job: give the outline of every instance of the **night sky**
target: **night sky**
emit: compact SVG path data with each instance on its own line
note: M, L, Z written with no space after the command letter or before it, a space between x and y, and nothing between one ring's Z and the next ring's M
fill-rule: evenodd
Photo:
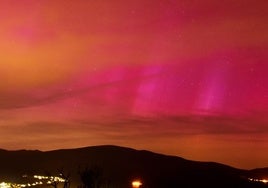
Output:
M0 147L7 149L34 149L47 150L95 145L109 144L125 146L180 156L188 159L220 162L242 168L251 168L268 166L268 27L268 0L201 0L78 0L74 1L68 0L43 1L29 0L0 1Z

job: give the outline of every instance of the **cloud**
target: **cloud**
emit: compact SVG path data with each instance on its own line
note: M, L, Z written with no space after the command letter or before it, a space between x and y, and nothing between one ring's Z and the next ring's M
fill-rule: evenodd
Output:
M40 86L29 89L26 88L22 89L23 88L18 89L16 88L10 91L9 87L5 88L1 88L0 99L0 109L26 108L29 107L49 104L53 103L70 98L78 98L85 93L88 97L92 93L101 93L105 90L109 90L111 88L118 88L123 91L127 90L126 85L130 86L133 84L139 84L140 81L160 77L169 74L165 69L158 72L154 69L159 69L157 65L146 66L139 65L141 66L130 67L126 66L106 68L101 69L97 71L86 71L80 74L78 74L73 78L46 86ZM92 95L92 102L96 101ZM83 100L90 100L90 96L89 98ZM143 72L147 69L146 73Z
M221 116L218 114L217 116L213 115L205 115L171 116L148 117L128 116L116 116L118 117L109 116L100 120L74 120L71 122L78 125L82 125L86 128L90 129L92 125L96 125L96 128L101 132L105 133L109 133L109 131L119 137L122 136L124 137L124 132L129 138L138 136L145 137L170 136L180 136L209 134L214 135L229 135L237 134L235 135L257 134L261 133L268 134L268 129L267 122L259 119L247 118L240 118L229 116Z

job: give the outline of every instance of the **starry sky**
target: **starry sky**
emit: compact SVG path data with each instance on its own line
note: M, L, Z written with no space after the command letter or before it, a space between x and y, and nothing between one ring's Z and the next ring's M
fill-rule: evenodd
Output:
M268 166L268 25L268 2L264 0L224 0L220 1L208 0L113 0L75 0L36 1L32 0L0 1L0 147L7 149L35 149L46 150L108 144L125 146L179 156L194 160L215 161L241 168L251 168Z

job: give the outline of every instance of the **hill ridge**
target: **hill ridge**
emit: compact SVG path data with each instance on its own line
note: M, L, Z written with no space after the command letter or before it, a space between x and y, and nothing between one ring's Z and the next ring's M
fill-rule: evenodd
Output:
M77 173L79 170L94 166L97 166L103 169L103 176L109 180L114 185L120 188L128 187L130 180L139 177L146 183L147 187L159 188L192 187L200 186L204 187L262 187L265 185L257 184L253 182L249 182L248 178L268 172L264 170L260 171L238 169L224 164L213 162L192 161L176 156L172 156L153 152L146 150L138 150L126 147L111 145L102 145L98 146L91 146L79 148L67 149L61 149L48 151L30 150L17 150L15 151L1 150L0 155L0 179L10 179L10 177L18 177L24 174L43 174L46 172L57 175L60 169L73 173L73 181L76 186L81 181ZM221 181L221 185L217 184Z

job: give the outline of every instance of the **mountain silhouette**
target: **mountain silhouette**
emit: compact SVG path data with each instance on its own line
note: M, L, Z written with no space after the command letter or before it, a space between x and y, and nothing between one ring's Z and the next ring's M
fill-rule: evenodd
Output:
M85 169L95 167L101 170L103 181L109 182L105 187L111 187L124 188L131 187L131 180L140 179L143 183L143 187L154 188L179 188L177 187L190 188L201 187L236 188L267 187L267 185L261 182L250 182L248 178L253 178L268 177L268 168L249 170L238 169L225 165L213 162L203 162L187 160L179 157L159 154L143 150L137 150L129 148L116 146L104 145L106 146L96 146L73 149L64 149L44 152L36 150L22 150L14 151L0 150L0 181L16 182L21 181L22 175L46 174L57 175L60 173L60 169L66 173L70 174L71 187L76 187L81 184L81 181L79 173Z

